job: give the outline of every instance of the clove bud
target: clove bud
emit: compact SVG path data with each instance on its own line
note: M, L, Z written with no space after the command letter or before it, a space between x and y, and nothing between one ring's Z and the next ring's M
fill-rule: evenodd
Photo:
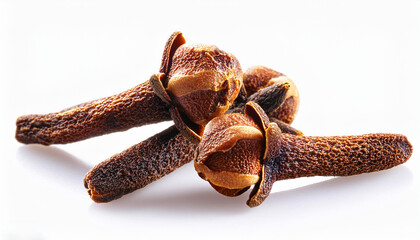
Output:
M244 72L243 79L244 85L248 94L252 94L262 88L275 84L281 84L286 82L290 85L290 89L285 97L284 103L278 107L276 111L271 112L268 116L275 119L279 120L286 124L291 124L293 121L298 110L300 98L299 93L295 84L291 79L284 74L267 67L263 66L254 66L249 68Z
M47 145L69 143L118 131L124 131L130 128L172 119L182 134L194 142L198 142L205 123L212 118L224 113L238 95L242 85L242 71L238 61L234 56L221 50L214 46L200 45L185 45L185 40L180 32L175 32L168 40L165 46L159 73L154 75L147 81L133 88L118 94L68 108L61 111L47 114L33 114L19 117L16 122L16 138L19 142L27 144L36 143Z
M86 175L84 180L84 184L87 189L90 196L96 202L106 202L114 200L137 189L141 188L158 179L170 173L179 167L193 160L195 155L194 154L197 148L197 144L190 141L185 138L180 134L178 129L173 126L159 133L102 162L89 171ZM268 113L274 110L281 104L288 89L288 85L284 84L275 84L258 91L250 96L244 99L245 102L251 99L258 103L265 103L269 102L271 104L262 104L268 108L262 108ZM243 112L246 104L235 104L227 111L232 112ZM236 195L240 193L230 191L229 193L225 191L224 195Z
M269 122L269 118L257 104L250 102L245 109L245 115L237 114L228 114L215 118L209 122L205 129L204 134L198 148L198 154L193 164L200 177L208 181L218 192L230 196L237 196L251 186L255 185L247 203L251 208L260 205L270 193L273 182L280 180L313 176L347 176L378 171L388 169L403 163L409 159L412 153L412 146L405 136L398 134L370 134L351 136L312 137L283 134L277 124Z

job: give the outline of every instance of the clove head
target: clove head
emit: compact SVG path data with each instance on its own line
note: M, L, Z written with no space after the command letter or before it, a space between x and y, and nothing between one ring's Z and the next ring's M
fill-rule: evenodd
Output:
M160 73L152 75L149 81L154 91L169 107L170 114L178 130L188 139L193 142L198 143L203 133L204 127L212 118L223 114L228 110L243 88L243 75L241 67L236 57L231 54L221 50L215 46L207 45L187 45L182 33L175 31L168 40L165 46L160 69Z
M208 181L218 192L230 196L235 196L243 192L252 185L258 182L261 174L261 161L264 149L264 136L260 127L250 116L238 113L234 113L217 117L210 121L205 128L199 147L197 156L194 163L195 168L201 178Z
M224 114L236 98L242 85L242 70L238 60L231 54L221 50L215 46L203 45L181 45L175 52L172 58L172 63L168 73L166 90L172 100L172 104L176 106L180 112L186 116L189 120L198 125L205 126L208 121L216 116Z
M267 86L270 86L274 84L282 84L286 82L290 85L290 87L285 97L284 103L280 106L274 111L269 114L269 116L288 124L292 123L298 110L299 102L300 100L299 93L295 84L290 78L283 74L267 67L261 66L254 66L249 68L244 72L243 79L244 85L248 94L252 94L261 89Z
M248 102L245 107L244 114L228 114L213 119L204 130L204 135L198 147L198 152L195 162L195 167L200 176L209 182L218 192L228 196L237 196L254 184L254 187L247 202L247 206L254 207L260 205L268 196L275 181L301 177L322 176L347 176L384 170L394 167L407 161L412 153L412 146L405 136L398 134L370 134L347 136L332 136L328 137L306 136L298 136L290 134L283 134L279 127L276 123L271 123L262 108L253 102Z

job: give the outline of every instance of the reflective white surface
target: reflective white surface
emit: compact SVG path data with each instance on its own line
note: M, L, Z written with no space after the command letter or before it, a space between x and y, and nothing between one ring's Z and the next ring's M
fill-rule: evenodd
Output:
M417 149L420 143L419 110L420 70L420 1L245 1L241 2L223 1L197 3L193 1L143 3L136 1L36 1L0 1L0 239L118 239L122 236L167 238L212 239L216 237L306 239L420 239L420 166ZM236 198L228 198L219 194L197 176L192 164L188 164L168 176L118 200L105 204L97 204L91 201L83 185L83 177L94 165L168 127L170 123L162 123L95 138L72 144L52 146L22 145L14 140L15 119L23 114L53 112L79 103L120 92L146 80L158 70L165 41L175 29L183 32L187 42L213 44L236 55L245 69L253 65L264 65L285 73L295 81L301 96L301 104L294 126L308 135L344 135L377 132L404 133L414 146L414 153L406 164L386 171L343 178L306 178L275 183L271 196L260 206L251 210L245 205L249 192Z

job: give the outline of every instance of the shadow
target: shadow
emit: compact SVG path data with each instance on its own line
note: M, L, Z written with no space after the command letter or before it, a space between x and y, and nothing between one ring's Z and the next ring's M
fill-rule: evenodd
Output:
M196 215L206 214L207 215L234 214L239 214L250 210L247 206L243 204L246 200L248 196L245 194L236 198L230 198L221 195L208 186L210 188L202 188L190 189L190 191L184 190L177 192L164 193L157 195L151 196L145 192L141 193L142 190L137 190L139 194L133 193L122 198L112 202L104 204L98 204L94 203L90 206L92 211L99 211L103 210L111 212L119 212L125 214L136 214L148 212L165 212L165 214L174 214L172 215L186 214L190 217Z
M155 215L163 212L167 216L186 216L186 218L204 214L209 215L232 214L230 215L240 214L250 209L244 204L248 197L247 193L235 198L226 197L218 193L206 182L200 179L194 169L192 162L179 168L173 172L154 182L144 187L126 195L119 199L106 203L92 203L89 210L96 213L106 215L111 214L133 215L137 218L147 215Z
M287 186L289 180L275 183L272 193L262 205L251 210L254 212L267 214L271 212L281 212L279 222L302 218L309 214L331 216L338 212L348 213L355 208L373 208L379 203L386 203L395 200L399 194L404 194L408 187L413 181L413 173L405 166L399 166L385 171L346 177L338 177L304 186L282 191L282 186ZM93 202L89 208L90 211L101 214L116 214L142 216L142 213L156 213L163 212L169 215L183 215L187 213L186 217L196 216L204 214L213 215L239 215L249 213L251 209L246 204L250 191L234 198L225 197L214 190L206 183L200 184L190 184L190 178L199 181L193 173L191 168L182 167L169 176L165 176L166 182L158 181L109 203L99 204ZM58 183L88 198L83 185L83 179L85 175L92 167L70 154L56 147L36 145L20 146L17 151L17 160L33 173Z
M335 177L335 178L289 190L273 192L270 195L262 205L272 209L277 209L289 217L293 214L295 218L306 216L310 213L318 216L322 215L331 217L339 212L352 215L351 211L357 209L374 209L378 207L386 205L396 200L400 194L405 194L413 181L413 175L409 168L403 165L391 169L373 173L369 173L346 177Z
M284 191L273 192L261 206L251 209L246 204L250 191L236 198L230 198L219 194L210 187L196 187L189 189L181 184L179 189L174 189L169 192L155 193L147 187L136 191L110 203L102 204L92 203L89 210L95 212L116 213L136 216L141 218L142 214L150 212L156 213L163 212L167 215L175 215L184 214L189 218L200 215L240 215L253 211L268 214L273 212L282 213L278 218L279 222L298 221L303 217L308 218L308 213L313 213L317 216L324 215L329 217L344 209L347 213L356 208L371 208L379 202L383 203L392 199L407 188L413 180L412 172L404 165L385 171L346 177L338 177L320 182Z
M200 214L219 215L222 213L235 214L239 214L250 209L244 203L248 197L246 193L235 198L226 197L216 192L209 184L198 177L191 163L183 166L167 176L146 186L109 203L94 203L89 207L92 211L127 214L136 214L141 216L141 213L153 213L164 212L168 215L172 214L179 216L187 212L189 216Z
M27 145L19 147L16 154L17 156L17 160L26 168L30 168L30 170L38 175L41 175L54 181L58 181L61 185L66 185L72 189L76 189L79 190L83 185L83 179L85 175L92 167L82 161L74 156L58 148L52 146L32 145Z

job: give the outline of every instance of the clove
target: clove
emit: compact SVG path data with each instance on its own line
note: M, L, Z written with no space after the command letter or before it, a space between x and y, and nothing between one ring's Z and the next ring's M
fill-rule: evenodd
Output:
M275 181L301 177L320 176L347 176L378 171L388 169L403 163L409 159L412 153L412 146L405 136L398 134L371 134L351 136L314 137L283 134L277 124L269 122L269 116L256 104L250 101L245 108L245 114L234 113L221 116L210 121L206 127L201 141L198 148L198 155L194 162L194 166L201 178L210 182L211 186L216 186L219 192L233 192L241 193L254 184L254 187L247 202L248 206L253 207L260 205L268 196Z
M126 194L143 187L157 180L194 159L194 154L198 144L185 139L176 127L172 126L164 131L120 153L115 155L99 164L87 173L84 180L84 184L92 200L96 202L108 202L119 198ZM269 86L254 93L251 96L237 99L235 103L227 112L243 112L245 106L244 102L251 100L261 103L272 103L263 105L266 112L269 113L282 104L289 89L289 85L285 83Z
M47 145L71 143L89 138L144 125L173 119L179 130L190 140L198 142L203 128L209 119L225 113L238 95L242 86L242 70L236 57L213 46L203 45L186 45L185 40L180 32L175 32L166 43L159 74L153 74L150 80L119 94L75 106L55 113L26 115L18 118L16 122L17 127L15 136L18 141L26 144L35 143Z

